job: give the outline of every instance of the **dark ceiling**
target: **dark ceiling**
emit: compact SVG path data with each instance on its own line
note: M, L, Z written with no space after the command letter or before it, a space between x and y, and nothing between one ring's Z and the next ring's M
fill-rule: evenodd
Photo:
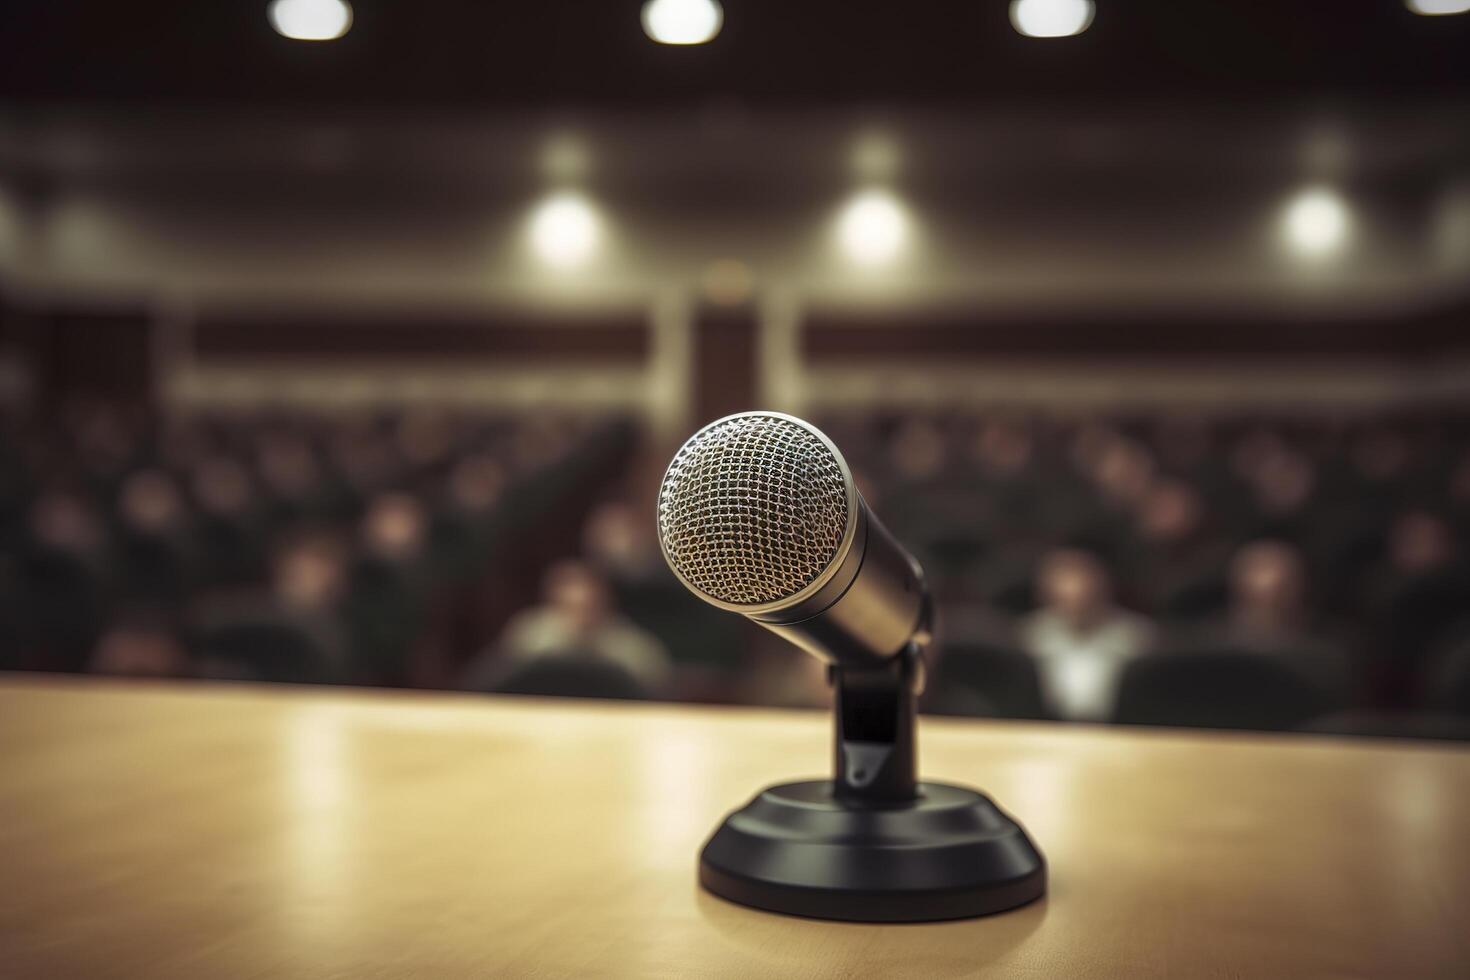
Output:
M1097 0L1096 20L1084 36L1054 40L1023 39L1009 25L1006 0L725 0L725 29L712 45L693 48L662 47L645 39L639 25L640 0L355 0L355 26L343 40L325 44L291 42L274 35L265 18L266 0L6 0L0 4L0 97L10 104L68 102L475 108L557 107L638 108L720 102L780 107L861 104L997 104L1030 101L1361 99L1470 96L1470 16L1416 17L1398 0L1295 0L1212 2Z

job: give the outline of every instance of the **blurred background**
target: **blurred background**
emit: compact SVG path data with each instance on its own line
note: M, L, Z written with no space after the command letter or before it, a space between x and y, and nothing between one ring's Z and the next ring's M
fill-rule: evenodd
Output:
M767 407L811 418L838 442L875 509L924 562L941 607L926 709L956 715L1463 738L1470 730L1470 20L1470 0L1153 4L1118 0L916 0L900 5L810 0L549 0L520 4L299 0L125 4L81 1L0 9L0 669L807 706L829 699L817 662L685 593L664 567L653 533L654 493L671 452L698 426L728 412Z

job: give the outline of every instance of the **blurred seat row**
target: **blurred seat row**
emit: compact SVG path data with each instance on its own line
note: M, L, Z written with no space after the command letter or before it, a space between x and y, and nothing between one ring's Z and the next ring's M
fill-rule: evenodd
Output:
M559 418L529 422L512 417L440 412L385 412L368 414L238 413L163 419L111 405L75 405L53 417L10 417L0 437L0 665L7 668L373 684L447 684L465 653L492 640L508 617L533 599L541 572L552 559L574 549L582 516L602 484L622 472L635 432L625 419Z
M698 602L666 570L653 535L653 495L662 460L629 419L526 418L425 410L324 414L261 412L162 417L95 403L44 416L8 416L0 429L0 650L4 668L239 679L451 687L511 692L786 705L816 705L828 697L819 665L742 620ZM849 413L818 419L850 459L865 497L925 565L941 614L925 708L933 712L1082 721L1459 736L1470 713L1470 420L1447 415L1185 417L1175 413L1083 417L1011 412Z

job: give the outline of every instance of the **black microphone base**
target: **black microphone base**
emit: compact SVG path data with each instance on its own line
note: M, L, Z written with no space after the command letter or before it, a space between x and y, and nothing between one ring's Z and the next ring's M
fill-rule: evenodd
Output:
M771 911L823 919L877 922L929 921L979 916L1016 908L1042 896L1046 888L1046 862L1021 827L982 793L948 784L920 783L916 801L884 805L835 799L830 781L808 781L770 786L743 808L731 814L705 845L700 860L699 882L711 893L737 903Z

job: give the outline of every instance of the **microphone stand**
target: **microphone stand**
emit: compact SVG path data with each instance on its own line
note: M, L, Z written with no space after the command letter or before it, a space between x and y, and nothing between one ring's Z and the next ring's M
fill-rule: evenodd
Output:
M834 797L850 803L885 804L910 802L918 797L915 729L918 695L923 692L924 674L922 647L913 641L878 669L833 664L828 668L829 680L834 689L835 747L832 785Z
M921 594L918 622L901 652L877 664L856 658L832 661L828 667L828 683L833 687L835 732L832 788L834 797L852 805L908 803L918 798L916 739L917 699L923 691L926 677L924 655L933 637L934 606L920 569L914 566Z
M964 787L918 780L916 761L916 703L924 683L923 654L930 638L931 606L926 595L918 630L900 653L876 664L848 661L829 664L829 681L834 687L834 769L832 779L772 785L727 818L706 843L700 855L699 880L705 889L728 900L762 909L824 919L879 922L924 921L970 917L1012 909L1041 897L1046 889L1046 862L1023 829L983 794Z

